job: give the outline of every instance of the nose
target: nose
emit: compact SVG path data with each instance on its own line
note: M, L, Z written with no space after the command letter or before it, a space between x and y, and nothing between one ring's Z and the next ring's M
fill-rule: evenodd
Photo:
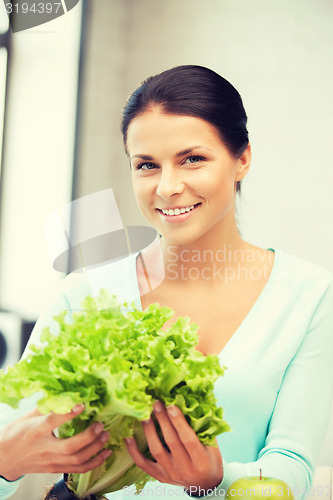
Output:
M184 189L184 184L178 173L175 169L167 168L162 168L161 174L159 180L156 191L157 195L164 199L167 199L174 195L182 193Z

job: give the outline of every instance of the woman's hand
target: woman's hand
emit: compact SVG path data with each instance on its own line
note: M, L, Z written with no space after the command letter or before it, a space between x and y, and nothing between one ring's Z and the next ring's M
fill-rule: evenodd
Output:
M47 415L43 415L36 409L13 421L0 430L0 474L10 482L27 473L84 473L101 465L111 452L107 450L102 450L110 434L103 430L103 424L97 421L83 432L67 439L59 439L54 435L53 430L81 413L84 409L84 405L77 405L70 413L62 415L51 413Z
M222 481L223 475L222 458L218 447L204 446L200 441L193 430L187 422L182 412L175 406L171 406L166 409L162 402L157 401L154 406L154 412L159 424L169 451L164 447L159 438L152 418L143 423L145 435L148 443L149 449L156 462L146 459L140 452L134 439L126 439L127 449L138 467L161 482L182 486L195 496L203 495L207 489L213 489Z

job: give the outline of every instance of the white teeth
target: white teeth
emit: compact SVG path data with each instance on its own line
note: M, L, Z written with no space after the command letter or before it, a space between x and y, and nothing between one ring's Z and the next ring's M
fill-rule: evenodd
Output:
M194 207L194 205L186 207L172 209L168 209L162 210L163 214L172 216L176 216L183 213L191 211Z

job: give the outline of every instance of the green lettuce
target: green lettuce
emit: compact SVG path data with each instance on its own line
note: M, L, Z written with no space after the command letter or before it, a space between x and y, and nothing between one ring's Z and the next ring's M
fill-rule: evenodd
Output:
M86 297L82 304L82 311L70 313L64 311L53 319L59 324L59 334L53 335L47 327L41 334L41 345L30 347L30 354L5 373L0 371L0 401L16 408L20 400L36 393L44 394L38 401L38 409L45 414L51 411L62 414L68 412L77 404L84 403L85 409L82 413L59 428L59 438L66 438L81 432L95 421L101 421L110 435L106 448L112 449L112 453L101 467L84 474L69 474L67 484L76 496L83 498L93 494L102 499L104 494L134 484L140 490L151 477L135 465L126 448L124 438L134 436L142 453L147 457L151 457L140 421L150 418L154 402L160 399L166 406L173 405L179 407L203 444L215 446L215 436L231 429L223 419L223 410L217 406L213 390L215 381L224 371L215 355L202 355L195 347L198 342L197 326L187 317L178 317L168 330L161 327L175 314L169 307L152 304L143 312L132 305L118 303L117 298L102 289L98 298Z

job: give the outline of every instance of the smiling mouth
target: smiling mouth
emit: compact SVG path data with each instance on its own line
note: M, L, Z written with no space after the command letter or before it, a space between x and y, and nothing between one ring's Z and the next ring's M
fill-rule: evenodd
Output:
M180 207L172 209L159 209L157 210L161 212L165 215L170 216L178 216L178 215L190 212L200 204L201 203L197 203L197 204L189 206L184 207Z

